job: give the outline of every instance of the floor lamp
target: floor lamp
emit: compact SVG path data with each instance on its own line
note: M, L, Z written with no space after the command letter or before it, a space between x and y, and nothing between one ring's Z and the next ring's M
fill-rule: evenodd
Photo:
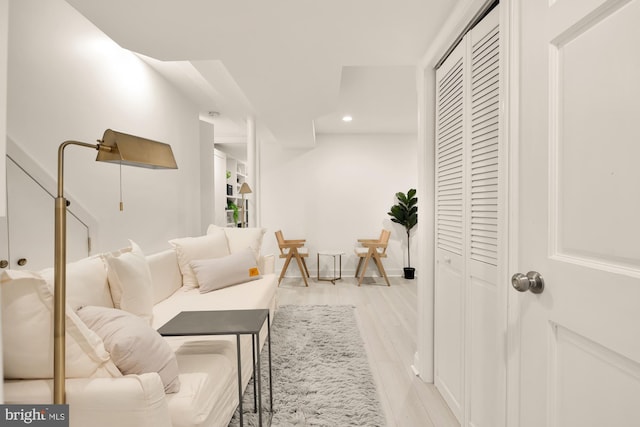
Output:
M171 147L167 144L107 129L104 133L102 140L98 140L98 144L91 144L75 141L65 141L58 148L58 159L57 196L55 200L54 291L54 385L53 396L54 404L64 404L66 400L65 395L65 384L66 374L65 370L66 346L65 338L66 327L66 209L69 203L64 197L63 177L64 173L64 150L67 146L72 145L98 150L96 161L116 163L116 164L159 169L178 169Z
M252 191L248 184L245 182L243 182L239 190L239 193L242 194L242 216L241 227L246 229L247 225L245 210L246 208L245 198L245 194L249 194L253 192Z

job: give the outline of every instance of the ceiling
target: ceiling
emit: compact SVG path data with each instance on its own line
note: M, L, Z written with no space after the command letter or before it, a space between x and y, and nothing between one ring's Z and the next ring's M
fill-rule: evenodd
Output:
M245 119L254 116L259 139L276 140L285 146L298 148L313 147L317 133L414 133L417 127L417 112L415 66L457 3L453 0L281 0L260 1L240 0L112 0L105 2L90 0L66 0L121 46L135 52L172 82L198 106L204 119L215 123L216 141L241 140L246 128ZM347 113L354 118L349 124L340 120ZM212 110L220 114L215 117L208 115Z

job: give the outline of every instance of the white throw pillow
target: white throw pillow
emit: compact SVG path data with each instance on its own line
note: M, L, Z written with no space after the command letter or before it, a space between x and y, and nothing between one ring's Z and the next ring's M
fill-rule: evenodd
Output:
M114 307L109 287L106 266L101 256L97 255L66 264L66 296L67 302L73 310L85 305L96 305L108 307ZM53 268L48 268L39 272L50 286L54 287L54 272Z
M175 354L168 343L152 328L141 318L122 310L100 307L88 306L80 309L77 313L87 326L101 337L114 362L123 374L140 374L154 372L158 373L164 386L165 393L174 393L180 390L179 371Z
M262 278L261 277L253 252L249 247L245 249L221 258L191 261L191 265L196 275L200 288L200 293L204 293L230 286L255 280Z
M251 248L254 253L256 260L260 257L262 242L266 229L262 228L243 228L221 227L211 224L207 230L207 234L217 233L221 230L226 234L229 252L233 254L246 248Z
M153 294L151 273L145 255L137 244L130 240L130 247L102 255L107 267L108 280L115 309L116 307L141 317L151 324L153 313Z
M53 378L53 314L54 296L48 284L39 274L27 271L6 270L1 274L2 293L2 322L4 375L6 379ZM85 325L67 304L66 311L66 374L68 378L114 377L122 375L113 363L100 338Z
M229 250L227 244L226 236L222 230L218 230L218 232L198 237L190 237L170 240L169 243L175 248L184 286L188 289L192 289L198 287L198 282L190 264L190 262L195 260L217 258L225 256L229 254Z

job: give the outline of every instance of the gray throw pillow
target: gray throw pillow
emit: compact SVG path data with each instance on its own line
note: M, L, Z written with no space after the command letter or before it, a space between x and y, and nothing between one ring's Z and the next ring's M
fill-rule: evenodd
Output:
M259 271L254 253L249 247L224 257L208 259L196 260L190 263L191 267L195 273L198 282L200 293L204 293L230 286L259 279L262 277Z

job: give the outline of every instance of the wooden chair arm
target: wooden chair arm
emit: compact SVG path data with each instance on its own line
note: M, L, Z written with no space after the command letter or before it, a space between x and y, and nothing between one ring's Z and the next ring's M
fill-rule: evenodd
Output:
M304 239L291 239L289 240L285 239L284 242L287 243L304 243L307 241Z
M379 240L377 239L358 239L358 242L363 243L370 243L379 242Z
M281 249L282 248L300 248L304 246L304 244L302 243L290 242L286 242L284 243L279 245Z
M372 241L374 242L361 242L364 247L371 248L383 248L387 246L386 244L383 244L377 241Z

